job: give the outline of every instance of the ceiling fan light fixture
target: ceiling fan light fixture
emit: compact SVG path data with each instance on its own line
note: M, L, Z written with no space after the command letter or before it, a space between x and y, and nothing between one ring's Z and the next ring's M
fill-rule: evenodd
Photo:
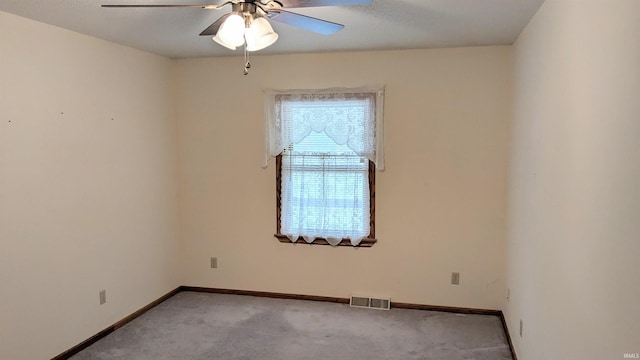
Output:
M245 37L247 44L247 51L258 51L270 46L276 42L279 36L273 29L268 21L263 17L256 17L252 22L250 26L245 31Z
M213 40L221 45L230 49L235 50L235 48L244 44L244 38L245 22L243 17L237 14L231 14L220 27L220 28Z

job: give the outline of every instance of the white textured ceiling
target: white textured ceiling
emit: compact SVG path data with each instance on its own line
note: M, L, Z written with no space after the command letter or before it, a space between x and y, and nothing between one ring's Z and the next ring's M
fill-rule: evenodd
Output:
M272 21L274 30L281 35L276 44L259 52L265 54L343 51L430 48L512 44L544 0L373 0L373 4L341 7L323 7L286 10L347 25L341 32L327 36L313 33L284 24ZM217 11L194 8L128 8L124 9L100 8L101 4L216 4L223 1L179 0L0 0L0 11L11 13L85 34L173 58L205 57L239 55L242 50L231 51L216 44L208 37L197 36L220 16L230 11L229 6Z

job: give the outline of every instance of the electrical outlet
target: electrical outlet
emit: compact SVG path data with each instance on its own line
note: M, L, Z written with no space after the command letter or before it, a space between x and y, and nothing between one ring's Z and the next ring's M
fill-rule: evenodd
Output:
M460 273L458 272L452 272L451 277L451 284L458 285L460 284Z
M218 267L217 262L217 258L215 257L211 257L210 260L210 267L212 268L216 268Z
M106 303L106 290L101 290L99 293L99 301L100 305L102 305Z
M523 322L524 321L520 320L519 333L520 337L524 336L523 335Z

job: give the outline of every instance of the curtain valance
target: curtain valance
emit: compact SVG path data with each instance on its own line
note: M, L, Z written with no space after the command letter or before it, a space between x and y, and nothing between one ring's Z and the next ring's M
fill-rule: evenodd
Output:
M269 158L280 154L291 145L299 143L313 132L326 134L338 145L345 145L355 153L372 161L379 170L384 170L383 131L383 113L384 87L364 87L362 88L337 88L318 90L265 90L265 119L266 135L263 167L267 166Z

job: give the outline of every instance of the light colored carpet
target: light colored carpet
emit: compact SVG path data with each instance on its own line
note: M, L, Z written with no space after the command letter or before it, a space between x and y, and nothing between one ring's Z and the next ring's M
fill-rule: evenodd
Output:
M187 292L181 292L76 355L72 359L192 360L209 359L309 360L402 359L459 360L463 359L492 360L512 359L500 319L494 316L456 314L418 310L394 309L387 311L353 308L343 304L296 300L273 299L245 296Z

